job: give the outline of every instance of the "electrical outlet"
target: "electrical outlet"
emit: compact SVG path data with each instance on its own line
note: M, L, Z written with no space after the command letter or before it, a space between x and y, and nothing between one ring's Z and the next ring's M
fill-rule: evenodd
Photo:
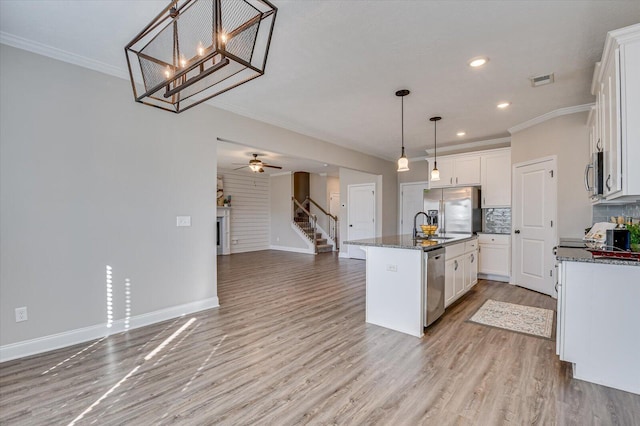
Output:
M387 267L387 271L393 272L397 272L397 265L388 264Z
M27 311L27 307L18 307L20 308L15 308L15 321L18 322L27 321L28 319Z
M177 216L176 219L176 226L179 227L190 227L191 225L191 216Z
M234 245L238 244L238 240L236 239L232 239L232 244Z

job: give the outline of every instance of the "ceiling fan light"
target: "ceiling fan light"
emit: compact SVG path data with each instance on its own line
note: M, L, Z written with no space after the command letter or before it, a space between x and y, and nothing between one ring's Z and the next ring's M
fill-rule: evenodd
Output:
M397 171L400 172L408 171L409 170L408 163L408 159L404 155L398 159L397 164L398 162L398 167Z

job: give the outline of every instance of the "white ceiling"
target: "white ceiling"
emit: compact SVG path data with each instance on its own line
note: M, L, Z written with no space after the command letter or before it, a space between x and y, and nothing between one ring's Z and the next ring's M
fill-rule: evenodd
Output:
M594 102L589 89L595 61L599 60L607 31L640 22L640 1L330 1L272 0L279 9L265 75L215 98L211 103L225 109L390 160L396 159L400 150L400 99L393 94L404 87L413 92L405 98L405 143L409 157L418 158L433 147L433 128L427 117L438 114L444 118L438 125L439 146L508 137L507 129L554 110ZM124 47L169 1L58 1L0 0L0 35L3 42L57 55L70 61L125 77ZM532 89L528 77L555 72L555 84ZM471 69L466 62L477 55L487 55L491 61L481 69ZM513 103L507 110L498 110L495 105L504 99ZM249 146L239 152L245 155L255 151ZM457 130L466 130L465 138L456 137Z

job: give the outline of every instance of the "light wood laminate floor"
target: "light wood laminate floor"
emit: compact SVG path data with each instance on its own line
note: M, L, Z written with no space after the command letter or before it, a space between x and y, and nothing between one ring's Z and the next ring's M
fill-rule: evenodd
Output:
M83 424L111 425L200 424L248 425L336 424L341 425L497 425L501 424L640 425L640 396L572 379L569 365L559 361L552 341L466 322L487 298L554 309L555 299L503 283L482 281L459 302L448 308L444 316L420 339L365 323L365 262L339 258L334 253L315 256L273 251L266 251L218 257L218 289L221 307L88 343L0 365L0 424L13 425ZM173 334L174 338L158 351L154 351Z

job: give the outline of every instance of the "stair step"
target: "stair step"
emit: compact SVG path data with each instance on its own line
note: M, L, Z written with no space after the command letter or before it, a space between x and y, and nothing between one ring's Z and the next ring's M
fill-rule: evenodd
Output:
M333 251L333 245L329 244L319 244L321 245L317 245L316 248L318 253L331 252Z
M322 245L326 245L327 243L327 239L325 238L317 238L316 240L316 244L317 246Z

